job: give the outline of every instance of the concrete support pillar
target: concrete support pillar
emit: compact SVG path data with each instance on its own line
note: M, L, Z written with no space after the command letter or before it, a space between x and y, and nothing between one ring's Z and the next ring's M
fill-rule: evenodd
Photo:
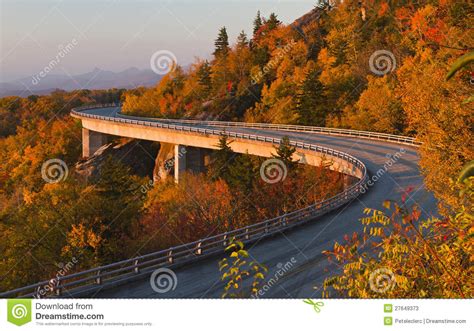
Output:
M164 180L173 172L175 159L174 160L175 150L175 145L168 143L160 143L159 151L157 157L155 161L155 166L153 172L153 179L154 183L159 181Z
M106 136L108 135L82 128L82 143L83 151L82 156L87 158L91 156L102 146L106 144L108 140Z
M174 148L174 172L175 182L179 182L180 174L186 170L187 162L187 149L185 146L181 145L175 145Z

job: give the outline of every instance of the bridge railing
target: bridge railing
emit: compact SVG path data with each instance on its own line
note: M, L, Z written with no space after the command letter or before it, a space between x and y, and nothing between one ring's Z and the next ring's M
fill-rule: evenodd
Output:
M232 238L248 243L268 237L302 224L326 213L336 209L360 195L360 182L335 196L302 209L244 227L163 250L76 273L55 278L6 292L0 294L0 297L42 297L74 295L86 291L97 289L104 285L118 280L123 281L143 273L148 273L159 267L172 267L177 264L194 260L206 256L222 252Z
M330 198L311 205L305 208L281 215L277 217L199 240L159 251L71 274L58 277L2 293L0 293L0 297L40 297L77 295L88 291L100 289L104 285L109 285L149 273L159 267L171 267L207 256L222 252L232 238L248 243L267 237L294 227L341 207L361 194L362 189L367 179L367 173L365 165L358 159L346 153L329 148L298 141L290 141L292 145L302 149L315 151L347 161L359 170L359 181L342 192ZM227 135L231 137L268 142L279 144L281 139L263 135L258 135L195 127L165 121L153 122L145 120L81 113L79 109L74 109L71 114L80 117L100 119L109 121L164 128L181 131L196 132L213 135ZM82 108L89 109L94 107Z
M170 123L196 125L222 127L238 127L260 129L268 129L280 131L287 131L308 132L332 135L350 136L360 138L379 140L417 146L422 144L413 137L366 131L346 129L321 127L297 125L285 124L257 123L220 121L207 121L178 119L167 119L143 117L132 116L119 113L118 117L133 119L138 119L150 121Z
M117 117L133 120L143 120L153 122L158 122L180 124L196 125L222 127L238 127L260 129L268 129L280 131L287 131L308 132L332 135L338 135L385 141L415 146L420 146L421 142L412 137L383 133L367 131L336 128L321 127L297 125L283 124L261 123L236 122L226 121L204 121L198 120L176 119L155 118L132 116L119 113ZM75 108L72 113L78 113L82 110L98 108L115 107L119 107L119 104L105 104L101 105L86 106ZM77 114L83 116L87 114Z

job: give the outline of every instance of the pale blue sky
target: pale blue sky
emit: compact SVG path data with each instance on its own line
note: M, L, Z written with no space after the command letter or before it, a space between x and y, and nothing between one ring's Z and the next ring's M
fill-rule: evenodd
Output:
M232 42L242 29L251 34L253 18L259 8L265 17L273 10L283 22L289 23L313 8L316 1L304 0L264 0L260 1L242 0L238 1L226 0L181 0L177 1L165 0L158 1L146 0L139 1L127 0L64 0L60 1L40 0L0 0L1 24L0 55L0 81L6 81L32 75L40 71L57 56L60 49L76 38L77 44L50 73L67 74L73 75L90 71L95 67L107 70L119 71L129 67L148 68L151 55L156 51L164 49L172 51L176 55L179 64L187 65L196 57L206 58L212 53L214 40L220 27L226 25Z

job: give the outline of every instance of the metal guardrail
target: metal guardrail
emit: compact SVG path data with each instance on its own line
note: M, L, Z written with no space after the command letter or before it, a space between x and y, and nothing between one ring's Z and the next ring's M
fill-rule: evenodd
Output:
M129 277L135 276L147 268L170 267L181 260L189 260L218 252L222 252L232 237L247 243L266 237L302 224L337 208L350 201L359 195L359 183L347 190L331 198L297 211L293 212L268 220L260 222L241 228L185 244L148 254L99 267L41 282L6 292L0 294L0 297L10 297L14 296L29 297L60 296L66 292L79 292L83 289L93 286L99 287L108 282ZM45 292L45 288L50 289Z
M99 288L107 283L134 277L143 272L145 274L154 268L166 266L170 267L182 261L194 260L204 256L222 252L232 237L247 243L267 237L302 224L338 208L352 200L361 194L361 188L367 180L367 171L365 165L358 159L346 153L313 144L295 141L290 141L292 145L305 150L311 150L342 159L354 165L362 174L358 182L335 196L302 209L244 227L163 250L68 275L62 276L5 292L0 293L0 297L11 297L15 296L24 297L61 296L66 292L79 293L83 290L93 288ZM266 136L195 127L188 124L196 124L214 126L268 128L280 130L291 130L309 132L318 132L322 129L332 133L354 136L354 130L345 130L307 127L284 125L249 123L227 122L222 123L214 121L170 120L144 119L128 118L122 115L115 117L81 113L80 110L118 106L114 104L80 107L71 111L72 116L82 118L90 118L146 126L156 127L187 132L195 132L210 135L225 135L238 138L279 144L282 139ZM374 139L384 136L384 140L417 145L415 141L411 141L403 137L398 140L394 139L392 135L375 134Z
M385 141L415 146L421 146L422 143L418 141L413 137L366 131L345 129L297 125L283 124L259 123L236 122L224 121L208 121L177 119L169 119L142 117L126 115L119 113L117 117L134 120L144 120L152 122L157 122L181 124L200 125L222 127L241 127L246 128L269 129L281 131L289 131L308 132L332 135L338 135ZM120 104L105 104L103 105L87 106L75 108L74 111L78 112L79 111L88 109L112 107L120 107Z
M288 131L307 132L332 135L350 136L353 137L378 140L410 145L415 146L420 146L421 142L412 137L396 135L374 132L345 129L297 125L283 124L259 123L236 122L216 121L204 121L175 119L165 119L142 117L138 117L126 115L119 113L117 117L132 119L138 119L150 121L170 123L211 126L220 127L235 127L261 129L268 129L280 131Z

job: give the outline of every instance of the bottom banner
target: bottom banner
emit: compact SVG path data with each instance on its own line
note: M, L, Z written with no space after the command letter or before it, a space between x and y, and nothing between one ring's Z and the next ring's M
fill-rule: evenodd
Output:
M241 330L245 328L251 330L264 329L285 330L298 328L329 327L339 330L345 328L371 330L395 329L400 330L472 330L472 300L409 300L387 299L374 300L312 299L219 300L215 299L46 299L2 299L0 303L0 330L16 330L18 326L25 330L138 330L168 329L187 330L198 329L215 330Z

